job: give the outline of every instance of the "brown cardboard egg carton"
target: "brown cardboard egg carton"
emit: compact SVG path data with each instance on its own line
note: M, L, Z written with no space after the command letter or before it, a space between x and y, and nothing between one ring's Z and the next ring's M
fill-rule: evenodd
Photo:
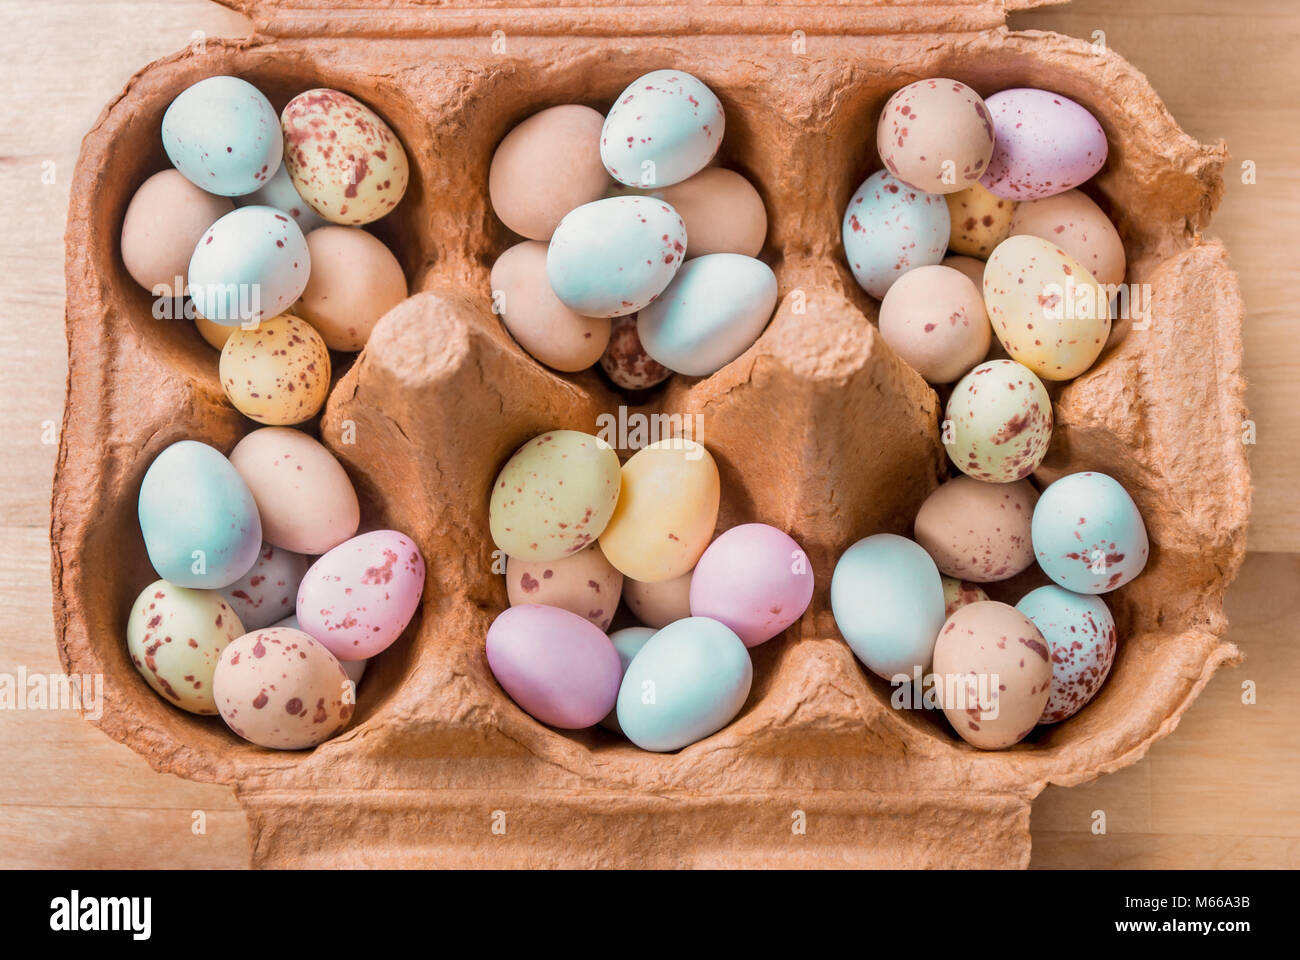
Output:
M1048 783L1074 785L1134 762L1173 727L1218 666L1239 656L1224 638L1223 593L1242 560L1250 491L1242 438L1241 298L1223 246L1200 236L1223 192L1224 145L1198 145L1178 128L1144 77L1116 55L1052 33L1008 33L1002 3L792 5L522 4L225 0L253 16L255 36L184 51L139 71L86 136L77 168L67 234L69 388L53 503L52 540L56 631L65 668L107 678L102 729L166 772L232 786L250 818L253 865L727 866L1026 866L1030 802ZM520 352L490 310L489 265L513 240L489 208L486 171L495 145L514 124L544 106L578 101L603 111L636 75L668 65L695 73L722 98L728 122L719 162L743 172L762 193L771 222L763 258L775 268L782 298L772 325L745 355L705 380L675 377L638 412L698 413L723 480L721 528L758 519L789 531L812 556L818 585L810 612L783 636L755 649L754 692L734 724L675 755L645 754L603 730L556 732L524 715L493 681L483 653L486 627L507 602L503 578L493 572L487 513L490 480L519 443L550 427L595 431L597 415L625 402L597 373L557 376ZM892 710L889 686L864 672L836 632L827 597L836 557L860 536L909 532L916 509L949 469L938 435L942 399L891 352L872 326L877 304L858 289L843 262L839 219L852 190L875 168L874 120L897 87L929 76L957 77L985 95L1016 85L1044 86L1082 102L1101 120L1111 144L1107 166L1087 189L1115 219L1130 259L1130 281L1152 285L1147 328L1122 323L1093 370L1055 391L1057 430L1039 481L1084 468L1112 473L1134 496L1152 537L1152 558L1141 578L1109 596L1122 638L1110 680L1084 712L1002 753L980 753L955 738L939 712ZM403 262L414 295L381 321L364 352L339 374L319 430L359 487L365 527L392 526L415 536L429 564L423 609L404 638L370 665L353 725L313 752L271 753L159 700L135 672L124 649L126 615L137 592L153 578L135 516L145 468L168 443L195 437L226 451L253 426L224 400L215 355L186 321L157 320L120 260L117 235L134 188L166 164L158 128L167 103L193 81L225 72L249 79L279 107L300 90L329 85L352 93L380 112L407 145L413 181L399 209L374 228ZM1031 577L992 591L1013 603Z

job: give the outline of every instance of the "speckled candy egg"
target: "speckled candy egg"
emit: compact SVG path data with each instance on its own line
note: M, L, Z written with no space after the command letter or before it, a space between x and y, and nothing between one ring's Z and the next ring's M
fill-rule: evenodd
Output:
M716 253L734 253L757 258L766 239L768 221L763 200L753 185L739 173L722 167L710 166L684 181L666 187L651 189L629 187L619 184L613 185L607 195L627 195L631 193L660 198L670 205L682 216L688 235L686 257L691 258Z
M910 269L929 264L937 264L943 259L950 231L948 207L942 196L923 192L907 186L882 169L866 179L851 198L844 215L842 237L847 260L857 282L873 297L882 298L894 282Z
M195 312L194 317L195 328L203 339L217 351L221 351L229 338L240 327L214 323L205 319L199 313Z
M996 144L985 174L980 182L997 196L1019 201L1032 200L1059 194L1089 180L1105 163L1108 147L1104 131L1093 115L1077 103L1056 93L1033 88L1017 88L1002 91L989 97L986 102L996 136Z
M641 342L637 330L637 314L612 319L609 341L600 359L601 367L616 386L626 390L642 390L655 386L670 377L673 372L649 356Z
M366 671L369 660L355 660L353 661L339 661L345 673L355 685L359 685ZM296 615L292 615L272 624L273 627L287 627L296 631L300 629Z
M1145 568L1149 552L1148 536L1142 517L1129 494L1116 480L1102 473L1082 472L1062 477L1044 490L1035 509L1032 521L1032 538L1035 555L1044 572L1059 585L1078 593L1099 594L1110 592L1133 580Z
M552 561L540 562L508 558L505 577L510 605L538 604L562 608L581 616L603 631L608 629L618 605L625 579L605 558L598 544L593 544L575 554Z
M384 243L367 231L356 227L326 226L313 231L305 237L312 264L311 276L294 311L315 328L330 349L349 352L359 351L365 344L380 318L407 297L407 283L400 264Z
M574 554L593 543L605 530L619 500L621 485L619 458L611 446L595 436L571 430L554 430L537 436L520 447L502 469L492 487L489 514L490 531L494 542L506 555L531 562L549 562Z
M1069 380L1088 370L1100 353L1110 333L1109 300L1104 290L1079 262L1053 243L1038 237L1024 235L1009 237L992 254L985 268L983 290L992 329L1011 357L1047 380Z
M657 631L655 628L640 626L623 628L608 635L618 654L623 676L633 658ZM615 708L600 721L600 725L616 733L622 733L617 720L617 712Z
M297 96L285 106L280 119L285 145L284 161L296 191L323 218L336 224L359 225L373 222L391 211L404 195L409 177L408 159L399 139L384 121L360 101L335 89L312 89Z
M886 168L901 181L917 189L936 194L950 194L962 189L983 175L994 148L994 132L984 101L966 84L951 79L931 78L915 82L896 91L884 106L877 126L877 149Z
M949 617L957 610L968 604L990 600L987 594L978 584L958 580L952 577L942 576L942 581L945 605L945 619Z
M691 616L712 618L731 628L747 647L754 647L782 633L804 614L812 598L814 581L811 563L797 542L782 531L766 524L752 523L733 527L722 534L704 551L692 574L690 604Z
M127 647L133 664L153 689L168 702L192 713L211 716L217 713L212 680L221 651L232 641L244 633L242 622L218 592L179 587L165 580L159 580L142 590L128 616Z
M690 594L693 572L687 572L678 577L654 583L646 583L628 578L624 580L623 599L627 608L639 622L653 628L662 628L672 622L690 616Z
M1080 263L1100 285L1109 286L1123 283L1126 267L1126 256L1122 242L1116 229L1104 212L1085 194L1078 190L1071 190L1058 195L1018 205L1009 225L1009 235L1033 235L1049 241Z
M234 610L246 630L251 631L270 626L294 613L299 585L310 564L307 557L264 543L257 561L245 575L222 591L223 596Z
M984 259L1009 235L1013 217L1018 203L997 196L978 183L974 183L963 189L945 196L949 210L951 225L948 249L952 253L966 255Z
M954 730L969 743L981 749L1001 749L1017 743L1032 731L1048 700L1053 675L1047 643L1030 619L1008 604L990 601L967 605L957 610L943 625L934 648L933 670L936 677L936 697Z
M1031 591L1015 607L1031 619L1048 642L1052 661L1051 692L1038 723L1057 723L1075 714L1094 697L1104 682L1112 666L1117 646L1116 627L1109 609L1100 597L1074 593L1053 584Z
M1005 580L1027 569L1034 561L1030 530L1033 511L1038 495L1026 479L1010 483L988 483L960 475L941 484L922 504L915 521L916 540L931 555L942 574L978 583Z
M233 732L244 739L268 749L291 750L311 748L340 733L353 715L356 702L355 687L334 655L302 631L284 628L268 628L244 634L223 650L214 678L217 705L223 719Z
M259 205L272 207L290 215L305 235L327 223L301 198L293 184L283 161L272 177L252 193L234 198L235 206Z
M547 253L547 277L556 296L569 308L582 316L601 317L621 316L641 310L666 288L682 264L687 238L683 220L671 206L659 200L640 196L618 196L580 206L566 215L554 232Z
M991 338L990 327L980 290L960 271L941 265L926 265L909 271L890 287L881 304L878 321L880 334L897 354L931 384L949 383L958 379L986 356Z
M143 287L158 296L183 297L186 289L186 277L191 255L196 245L211 225L234 208L229 199L212 195L195 186L176 170L164 170L148 178L132 196L123 221L120 242L122 259L132 278Z
M228 325L245 325L272 318L289 309L305 289L311 267L310 257L303 233L290 216L269 206L246 206L228 213L210 226L193 250L188 269L188 292L197 311L210 321Z
M188 180L209 193L229 197L251 193L266 183L281 164L283 144L274 110L265 96L247 81L231 76L215 76L196 82L176 97L165 112L161 125L163 146L171 162Z
M706 85L690 74L676 70L657 70L639 77L622 92L605 118L600 141L601 158L609 174L622 183L634 186L651 187L667 186L687 179L706 167L718 150L724 134L725 118L721 102Z
M622 468L621 491L613 514L599 541L606 558L628 578L651 583L674 579L692 570L708 545L716 523L720 500L720 480L714 459L703 446L689 439L669 438L650 445L634 454Z
M394 530L377 530L352 538L320 557L305 574L298 590L296 614L301 628L342 660L367 659L387 649L405 629L418 609L424 586L425 563L413 540Z
M138 498L138 518L150 561L159 575L175 585L199 589L221 589L243 576L255 564L262 543L262 528L253 494L230 461L212 446L187 439L168 446L153 461L144 476Z
M980 364L956 384L948 402L942 436L949 458L964 473L978 480L995 483L1005 483L1023 479L1036 469L1046 454L1052 433L1053 421L1051 402L1044 386L1029 369L1011 360L993 360Z
M328 395L331 370L329 353L320 335L308 324L289 314L281 314L250 329L235 328L223 347L219 365L219 373L223 391L237 410L256 422L273 425L295 424L310 419L321 409Z

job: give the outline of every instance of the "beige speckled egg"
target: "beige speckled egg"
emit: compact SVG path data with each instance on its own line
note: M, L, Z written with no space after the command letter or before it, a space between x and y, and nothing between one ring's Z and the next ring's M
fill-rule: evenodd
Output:
M508 557L506 571L507 592L511 606L534 604L558 607L581 616L603 631L608 629L620 599L624 578L605 558L598 544L593 544L575 554L552 561L536 562Z
M980 291L961 271L936 264L918 267L901 276L887 291L880 307L878 324L881 335L902 359L932 384L952 383L986 357L991 337L991 331Z
M947 194L945 198L949 208L951 224L949 252L985 259L1009 235L1013 215L1017 206L1016 202L998 197L977 182L955 193Z
M942 576L941 579L944 593L945 609L945 618L951 617L954 612L962 607L970 604L989 600L987 593L977 584L958 580L952 577Z
M194 315L194 323L198 332L207 343L219 351L221 351L230 337L239 327L235 326L218 324L208 320L195 310Z
M967 742L981 749L1001 749L1019 742L1034 729L1050 695L1052 671L1049 646L1031 620L1010 605L988 600L963 606L950 616L940 631L934 652L932 672L936 675L936 696L954 730Z
M242 738L269 749L293 750L313 747L341 732L353 715L356 701L354 684L336 658L325 647L300 630L274 627L244 634L224 649L214 677L217 707L229 728Z
M635 453L622 468L622 489L614 514L599 541L607 559L628 578L651 583L674 579L692 570L708 545L716 524L720 500L720 482L716 463L705 447L689 439L672 438L656 442Z
M977 583L1000 581L1020 573L1034 562L1030 528L1037 493L1027 479L1009 483L989 483L960 475L941 484L922 504L915 521L916 540L930 555L942 574Z
M223 347L219 365L219 374L223 390L234 406L247 417L262 424L281 425L299 423L313 417L323 405L328 394L331 369L329 353L321 336L307 323L289 314L281 314L250 329L235 328Z
M1047 240L1059 247L1084 266L1098 283L1107 286L1123 283L1126 267L1126 255L1118 232L1101 208L1085 194L1076 189L1050 197L1020 204L1010 222L1009 235L1031 235Z
M936 194L949 194L963 189L983 175L994 150L994 128L984 101L966 84L951 79L933 78L917 81L895 92L884 106L877 127L877 150L887 169L900 180L918 190Z
M693 570L673 579L654 583L646 583L629 579L624 579L623 598L628 609L638 621L646 626L658 629L678 620L691 616L689 599Z
M179 587L165 580L157 580L139 594L128 617L127 648L133 664L152 688L167 702L195 714L214 715L218 712L213 690L213 676L222 650L245 631L238 617L219 592Z
M1079 262L1055 244L1039 237L1021 235L1008 238L990 256L984 273L983 292L992 328L1010 356L1046 380L1069 380L1083 373L1093 364L1105 344L1110 331L1109 301L1105 291Z
M149 291L158 289L178 298L185 294L190 259L198 242L215 221L235 209L231 199L212 195L196 186L174 168L153 174L139 187L128 205L121 231L121 255L128 272L137 283Z
M942 436L949 458L964 473L978 480L1006 484L1029 476L1046 455L1053 427L1052 404L1045 388L1031 370L1011 360L994 360L981 363L955 385L948 402Z
M630 193L660 198L670 204L684 220L687 236L686 259L717 253L734 253L752 257L758 257L767 234L767 215L761 196L751 183L738 172L719 167L707 167L690 178L666 187L650 189L613 185L609 195Z
M547 247L545 243L529 240L511 247L499 256L491 270L491 286L494 308L498 311L507 330L526 352L540 362L562 372L574 372L589 368L600 359L610 339L611 322L608 318L582 316L563 304L553 293L546 271Z
M672 375L672 371L655 360L647 353L637 331L637 313L612 319L608 345L600 359L601 367L615 385L627 390L647 389L661 383Z
M351 352L361 350L379 319L407 296L407 283L400 264L382 241L359 227L326 226L314 230L305 237L311 260L311 272L295 311L316 329L330 349Z
M373 222L388 213L401 200L409 180L408 159L400 141L386 123L368 107L347 94L331 89L312 89L293 98L282 111L281 124L285 140L284 162L297 193L323 218L335 224L358 225Z
M553 430L528 440L506 463L493 484L489 509L490 530L494 543L509 557L535 562L549 562L574 554L593 543L606 528L620 498L621 481L619 459L612 447L595 436L571 430Z

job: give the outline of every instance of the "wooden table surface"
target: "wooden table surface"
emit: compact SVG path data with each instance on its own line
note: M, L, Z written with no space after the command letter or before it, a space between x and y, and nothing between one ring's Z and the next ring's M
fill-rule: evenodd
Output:
M1202 141L1224 138L1231 153L1225 199L1209 232L1225 238L1241 278L1248 310L1246 368L1258 442L1250 453L1256 486L1249 558L1229 597L1230 636L1248 655L1245 665L1219 675L1190 709L1175 734L1154 746L1147 758L1123 771L1075 789L1049 788L1033 806L1034 867L1300 867L1300 702L1288 690L1299 674L1300 503L1294 493L1299 476L1300 343L1290 293L1300 286L1296 254L1284 237L1300 218L1300 99L1300 8L1289 0L1078 0L1070 6L1013 16L1013 27L1049 29L1086 38L1104 30L1107 44L1146 72L1183 128ZM205 0L0 0L7 28L0 36L0 62L7 94L0 102L0 298L8 314L0 327L0 417L8 445L0 462L0 674L56 671L48 564L48 504L66 372L63 321L62 239L70 179L81 136L134 70L191 42L195 34L238 36L249 30L242 18ZM141 758L72 712L0 710L0 867L242 867L248 862L246 821L229 790L152 772ZM1095 810L1106 812L1107 833L1095 836L1091 829ZM1257 183L1240 182L1243 160L1255 162ZM1257 703L1242 704L1242 683L1257 684ZM204 833L192 831L196 811L203 811Z

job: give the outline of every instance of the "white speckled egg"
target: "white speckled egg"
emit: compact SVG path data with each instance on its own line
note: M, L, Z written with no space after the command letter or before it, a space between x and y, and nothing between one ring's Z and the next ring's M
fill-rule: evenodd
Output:
M1035 509L1032 521L1032 538L1035 555L1044 572L1059 585L1077 593L1098 594L1110 592L1133 580L1145 568L1149 552L1148 536L1141 514L1127 491L1110 476L1095 472L1081 472L1062 477L1044 490Z
M1029 369L1011 360L993 360L980 364L956 384L948 402L942 436L949 458L964 473L978 480L996 483L1007 483L1025 478L1035 470L1046 455L1052 434L1053 420L1051 401L1044 386Z
M276 425L296 424L314 417L324 404L328 394L331 372L330 356L323 339L308 323L286 313L259 323L251 329L235 328L224 345L219 363L219 375L223 390L236 409L258 423Z
M290 216L274 208L265 206L248 206L236 209L213 223L200 239L190 260L188 272L188 291L198 312L209 321L226 325L246 325L272 318L288 310L303 292L310 273L310 255L302 232Z
M1094 116L1078 103L1053 92L1030 88L1015 88L994 93L985 102L994 126L996 144L986 172L980 182L994 194L1017 201L1033 200L1061 193L1086 181L1099 171L1106 161L1108 146L1104 131Z
M639 77L622 92L605 118L600 145L601 158L611 176L623 184L645 187L667 186L687 179L707 166L720 147L725 127L724 111L716 95L702 82L690 74L676 70L657 70Z
M164 115L162 123L162 143L171 163L191 182L210 193L230 197L252 193L270 180L281 163L283 144L275 111L265 96L249 82L232 76L215 76L199 81L186 89L172 101Z
M1034 562L1030 526L1037 493L1026 479L1010 483L989 483L966 476L959 476L946 481L927 497L917 514L915 522L916 541L931 555L942 574L964 580L983 583L1005 580L1025 570Z
M969 604L990 600L987 594L978 584L962 581L952 577L942 576L945 605L945 619L949 617L958 609Z
M1046 239L1077 260L1103 287L1123 283L1126 267L1126 254L1117 230L1099 206L1080 190L1071 190L1053 197L1027 202L1017 206L1009 224L1009 236L1026 234Z
M940 263L946 250L950 231L950 218L947 204L942 196L923 192L907 186L893 177L884 169L867 178L850 199L843 219L842 236L847 261L859 285L873 297L882 298L894 282L911 268Z
M584 618L603 631L608 629L618 605L625 579L605 558L598 544L593 544L575 554L551 561L541 562L508 557L506 568L507 595L511 606L537 604L562 608Z
M941 78L928 78L910 84L895 92L884 106L877 127L877 149L886 168L901 181L917 189L937 194L952 194L983 175L994 147L994 131L984 102L974 90L959 81Z
M299 585L311 562L307 557L263 543L260 555L253 567L242 578L220 592L237 614L246 631L262 629L294 613Z
M305 235L327 223L301 198L293 184L286 167L282 162L272 177L254 192L234 199L235 206L259 205L272 207L290 215Z
M1098 596L1077 594L1055 585L1047 585L1031 591L1015 607L1031 619L1049 644L1052 662L1051 692L1038 723L1057 723L1075 714L1094 697L1104 682L1112 666L1117 647L1116 629L1113 617L1104 601Z

